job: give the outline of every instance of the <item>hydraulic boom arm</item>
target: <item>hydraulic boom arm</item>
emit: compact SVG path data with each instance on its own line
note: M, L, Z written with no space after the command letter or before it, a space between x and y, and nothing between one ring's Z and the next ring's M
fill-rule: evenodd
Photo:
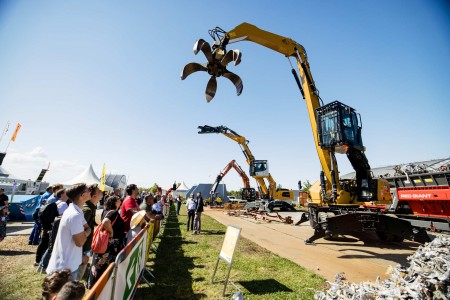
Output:
M218 133L222 134L238 143L245 157L247 162L250 167L250 174L257 182L262 194L262 198L271 199L289 200L293 200L293 195L292 191L277 191L277 183L273 178L270 173L255 173L255 170L262 161L256 160L248 146L249 141L244 137L240 135L234 131L224 126L213 127L211 126L205 125L197 127L200 129L199 134L212 133ZM265 179L268 181L269 186L268 188Z

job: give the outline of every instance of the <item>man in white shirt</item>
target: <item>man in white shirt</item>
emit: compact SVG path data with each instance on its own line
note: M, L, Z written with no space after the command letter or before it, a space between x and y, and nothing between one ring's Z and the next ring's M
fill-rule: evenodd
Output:
M91 234L91 230L86 222L81 208L90 198L90 192L86 184L81 183L70 186L66 191L67 196L72 200L72 204L65 211L61 220L56 238L54 247L46 272L50 274L55 271L67 268L71 270L72 278L77 278L79 265L82 263L82 247L87 238Z
M196 208L196 203L194 199L194 194L192 193L186 203L188 219L187 224L187 231L191 230L192 231L193 231L194 219Z

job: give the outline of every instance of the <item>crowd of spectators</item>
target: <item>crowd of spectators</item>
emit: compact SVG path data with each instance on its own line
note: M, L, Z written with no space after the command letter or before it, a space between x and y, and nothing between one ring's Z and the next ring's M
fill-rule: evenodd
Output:
M35 223L29 238L29 245L38 245L34 265L38 272L48 274L42 285L42 299L82 299L86 288L91 289L99 279L110 263L115 261L117 255L141 230L147 223L157 219L161 220L168 211L170 196L141 192L135 184L131 184L126 187L124 198L121 190L117 189L109 193L102 192L97 184L88 185L84 183L79 183L66 188L59 184L52 185L40 198L33 216ZM95 229L99 224L100 220L104 230L108 232L110 238L105 253L92 253L92 236ZM98 208L103 208L100 218L96 218ZM85 286L82 280L87 281Z
M91 289L111 263L125 246L134 239L145 225L153 220L160 220L167 216L172 203L176 202L176 214L179 215L182 202L180 195L174 200L171 195L165 195L159 190L154 194L142 191L134 184L128 184L122 196L122 190L116 189L108 194L100 190L97 184L88 185L84 183L79 183L66 188L60 184L55 184L47 188L46 192L40 197L33 214L34 226L28 241L30 245L37 245L34 265L39 273L48 274L42 285L42 299L82 299L85 293L85 289ZM194 199L193 193L186 203L188 219L187 226L194 234L200 234L201 228L201 216L204 204L199 192ZM109 241L105 253L92 253L92 236L95 229L99 224L109 234ZM8 198L0 188L0 241L6 236L6 216L8 212ZM96 218L97 212L102 207L101 218Z

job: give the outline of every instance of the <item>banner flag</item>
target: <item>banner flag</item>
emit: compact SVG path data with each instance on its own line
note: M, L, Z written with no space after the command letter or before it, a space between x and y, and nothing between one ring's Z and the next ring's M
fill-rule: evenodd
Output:
M99 189L104 192L105 190L106 174L106 164L104 164L103 167L102 174L100 182L100 186Z
M22 124L18 123L13 135L12 134L11 141L15 142L19 129L20 131L21 125Z

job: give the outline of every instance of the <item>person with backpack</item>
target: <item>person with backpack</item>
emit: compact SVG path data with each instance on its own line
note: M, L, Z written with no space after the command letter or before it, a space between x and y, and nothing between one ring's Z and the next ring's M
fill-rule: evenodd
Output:
M92 232L94 232L95 227L98 225L95 220L96 214L96 210L98 202L103 198L103 193L98 186L98 184L91 184L89 188L91 198L83 205L82 209L84 217ZM91 250L91 246L93 237L92 233L87 239L83 246L83 255L82 264L80 264L79 269L78 278L74 278L77 280L81 280L84 276L86 272L86 269L92 255Z
M40 241L39 245L36 251L35 261L33 265L37 267L41 261L44 252L48 249L50 236L50 232L51 232L54 219L59 215L57 206L56 201L52 203L46 203L45 205L41 205L38 215L39 220L42 226L42 237Z
M28 244L31 245L38 245L40 241L40 237L42 229L42 226L39 219L39 210L41 206L46 204L46 200L52 195L53 191L53 188L54 187L51 186L47 187L46 192L38 199L35 210L32 216L34 221L34 226L32 231L29 237L29 241Z
M59 199L56 203L58 211L59 216L54 219L51 232L49 234L49 245L42 258L37 271L43 274L48 266L48 263L52 253L53 247L59 227L59 223L64 212L68 207L68 197L66 193L65 189L57 191L57 198Z

